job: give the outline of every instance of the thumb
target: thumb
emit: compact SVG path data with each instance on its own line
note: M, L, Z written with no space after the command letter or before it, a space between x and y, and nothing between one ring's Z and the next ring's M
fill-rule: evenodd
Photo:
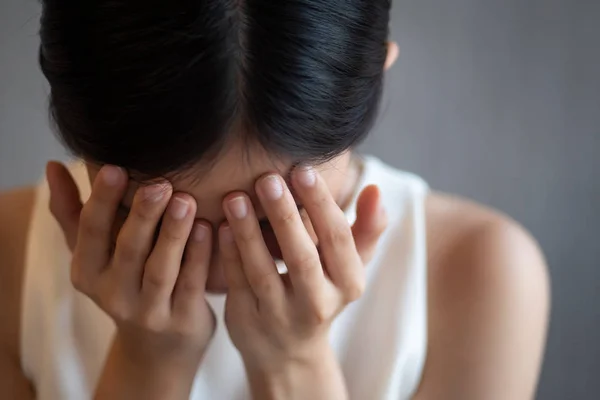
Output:
M379 238L387 226L387 217L381 201L381 196L379 188L375 185L368 185L361 193L357 201L357 210L356 208L357 217L352 229L356 247L362 259L365 264L369 262L373 255Z
M79 190L71 174L68 170L61 162L51 161L47 163L46 172L47 179L50 190L50 211L61 227L68 245L72 252L75 247L77 240L78 229L80 214L83 206L80 197Z

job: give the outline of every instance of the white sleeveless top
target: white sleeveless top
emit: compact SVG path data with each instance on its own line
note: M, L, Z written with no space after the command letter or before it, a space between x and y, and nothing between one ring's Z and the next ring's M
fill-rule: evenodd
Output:
M348 306L333 323L330 334L330 341L341 365L351 400L399 400L410 399L419 385L426 356L427 339L426 264L424 200L429 188L419 177L394 169L371 156L366 155L360 185L346 213L350 222L354 221L357 194L368 184L377 184L381 190L383 202L389 217L389 226L380 241L376 255L367 267L367 286L362 298ZM78 400L91 399L105 359L114 330L112 320L87 298L73 289L69 278L70 254L60 229L48 210L49 188L44 180L38 187L29 236L23 295L21 341L21 356L22 368L35 387L40 400ZM190 398L194 400L208 399L225 400L251 399L242 362L224 327L224 295L207 295L217 317L217 329L197 374ZM75 163L70 167L85 201L89 195L90 185L83 163Z

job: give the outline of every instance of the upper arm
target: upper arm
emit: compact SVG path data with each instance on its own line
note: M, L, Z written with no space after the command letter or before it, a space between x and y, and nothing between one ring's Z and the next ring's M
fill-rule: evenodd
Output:
M428 355L421 384L416 399L420 400L439 399L512 399L517 400L534 398L545 344L549 307L549 282L544 259L535 241L520 226L504 217L484 213L457 230L455 238L447 243L440 259L430 270L429 285L429 334ZM463 219L468 218L464 212L457 214Z
M23 375L20 362L20 329L21 299L27 231L34 197L34 189L26 188L0 194L0 377L0 392L3 397L19 400L34 399L34 392L31 385Z

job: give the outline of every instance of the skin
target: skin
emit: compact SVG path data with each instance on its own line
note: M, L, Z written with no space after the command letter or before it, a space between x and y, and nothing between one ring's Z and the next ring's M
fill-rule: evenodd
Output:
M245 143L237 143L232 145L230 150L222 155L218 161L209 171L203 172L202 176L192 176L174 180L172 190L192 197L188 199L196 202L195 218L205 221L215 235L219 226L225 220L226 212L222 204L224 196L235 191L247 194L256 209L257 219L265 220L266 214L260 202L254 184L258 178L270 171L278 173L285 177L288 182L292 164L288 162L275 160L261 149L257 147L250 152L243 147ZM353 185L359 173L352 165L349 152L316 168L325 181L336 202L341 205L348 201L353 189ZM221 265L221 258L215 241L213 246L207 281L207 290L211 292L224 292L227 286ZM119 229L126 218L126 209L131 208L136 191L146 185L131 181L127 186L121 205L123 210L119 210L113 231L113 240L115 240ZM318 241L305 211L302 209L301 216L314 242ZM90 182L94 182L100 169L99 165L87 164ZM294 199L296 204L303 203L298 199ZM239 159L249 159L240 164Z
M76 288L94 300L116 323L118 332L97 395L115 398L118 394L139 395L138 384L145 389L143 398L187 398L194 376L214 329L210 311L203 299L207 271L224 270L227 292L226 319L230 335L245 361L255 398L307 398L342 399L347 397L339 368L328 343L328 326L348 303L358 298L364 286L363 265L385 227L385 215L379 211L379 193L376 187L367 187L359 197L356 223L351 229L335 198L345 201L345 181L353 176L349 155L344 155L319 170L297 168L291 173L290 188L280 174L262 171L254 186L245 192L227 190L223 193L215 192L213 179L222 182L231 166L225 156L213 167L218 173L208 175L183 192L169 182L137 187L130 203L126 193L132 190L124 172L116 168L104 167L97 172L90 167L93 183L91 199L84 205L79 202L76 187L65 168L58 164L49 164L48 175L56 216L73 251L72 279ZM290 273L283 279L276 272L276 266L264 242L258 220L259 213L264 214L272 226ZM312 391L296 378L301 374L312 379L331 377ZM119 202L131 210L122 225L113 219ZM212 230L219 230L218 255L210 254ZM194 223L203 227L203 243L194 242L195 232L190 231ZM227 184L233 187L246 176L239 173L230 174ZM332 179L336 175L346 177L331 182L339 196L333 197L326 178ZM186 202L189 210L178 218L171 214ZM152 240L160 218L165 215L153 250ZM203 306L186 307L183 314L177 312L179 302ZM110 240L118 230L114 255L110 254ZM200 203L209 209L214 202L218 208L212 213L201 210ZM297 202L303 205L305 219L298 210ZM311 235L304 224L308 218L311 222ZM183 249L190 257L182 260ZM246 168L251 175L256 169Z
M281 245L284 259L288 267L288 275L283 280L276 272L276 268L264 243L249 199L243 194L236 193L226 198L228 223L220 228L220 249L227 278L230 287L226 304L226 320L231 338L244 359L254 398L325 399L342 399L348 397L342 375L329 344L328 335L329 326L346 305L360 297L364 289L364 263L386 225L385 215L380 212L378 191L371 186L363 191L358 202L357 222L351 227L329 191L325 180L313 169L294 170L292 181L295 192L305 206L319 240L319 251L315 246L294 206L294 199L282 180L273 175L260 179L257 186L260 199Z
M452 399L505 398L525 399L532 398L539 373L546 330L549 305L549 284L544 262L536 243L523 229L502 215L467 201L435 193L429 196L426 205L429 269L429 348L423 379L415 399L448 398ZM10 230L0 230L3 259L1 282L2 323L0 372L12 378L3 381L3 390L15 399L34 399L31 386L22 375L18 362L21 268L11 266L22 265L28 214L33 196L33 189L23 189L0 196L0 226L14 227ZM260 390L276 392L294 385L284 382L294 378L304 380L305 374L284 374L277 379L261 374L251 377ZM336 369L328 367L326 373L307 366L304 370L322 377ZM119 376L117 368L113 374Z
M202 300L204 291L229 289L226 314L228 330L245 363L254 398L346 398L344 380L325 339L329 324L348 302L360 296L362 288L361 266L370 256L386 218L378 211L378 190L369 187L359 201L357 225L351 228L341 223L340 212L356 179L348 154L317 168L317 186L303 186L295 172L290 180L295 196L285 189L283 198L271 201L262 190L265 177L287 173L289 164L262 163L260 153L241 169L234 147L207 176L195 183L183 181L168 185L162 198L149 204L141 197L144 192L121 176L122 180L107 188L98 167L89 165L94 199L84 206L78 203L77 188L70 184L68 173L58 164L49 164L48 175L53 197L50 207L65 232L66 240L74 250L73 283L115 319L119 327L95 397L100 398L187 398L193 376L214 328L211 311ZM528 399L534 396L545 343L549 306L549 284L544 258L532 237L510 218L471 202L432 192L426 202L428 261L428 353L423 377L415 399ZM18 359L20 304L25 237L33 196L31 187L0 195L0 349L0 375L7 377L0 384L2 392L15 399L34 399L34 390L22 374ZM268 216L290 267L289 275L282 279L272 271L264 245L257 238L257 219ZM148 245L159 213L180 200L190 203L183 220L164 220L156 246ZM119 202L131 208L131 214L141 216L136 225L132 215L121 222L115 214ZM249 207L245 218L235 217L230 201L242 199ZM202 241L193 241L192 228L198 222L209 228ZM116 252L129 257L103 257L116 236ZM316 262L314 243L323 244L324 265ZM102 230L88 228L96 221L109 221ZM351 250L338 255L332 242ZM306 209L298 213L295 203L300 200ZM119 286L118 297L105 288ZM99 233L105 240L93 239ZM138 247L129 245L138 239Z

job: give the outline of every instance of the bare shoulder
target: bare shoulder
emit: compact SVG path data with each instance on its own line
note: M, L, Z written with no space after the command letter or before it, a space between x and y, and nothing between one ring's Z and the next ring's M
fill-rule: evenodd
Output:
M35 196L34 188L28 187L0 193L0 336L0 375L4 377L0 386L2 393L9 392L9 398L22 399L31 398L32 391L30 385L22 375L19 358L20 315L25 253L28 227Z
M535 239L518 223L500 212L468 200L443 194L434 193L427 198L425 208L426 212L428 253L430 278L430 284L443 286L438 289L447 289L449 284L446 278L452 277L456 278L460 277L463 285L474 285L473 289L479 289L481 284L499 285L503 283L515 284L520 281L499 281L493 278L504 278L535 279L528 285L530 291L537 288L544 293L548 288L548 278L545 260L541 250Z
M434 193L429 196L425 205L427 224L429 271L428 286L429 300L429 336L427 361L417 399L445 398L450 399L529 399L534 397L545 343L550 299L550 287L546 264L542 253L535 239L519 224L501 213L465 199Z
M545 262L541 251L535 239L518 223L506 215L482 205L463 198L437 193L433 193L427 197L425 208L426 214L430 265L434 274L443 273L444 266L448 267L448 256L456 257L461 256L475 257L482 256L488 261L501 261L513 256L513 261L534 261L527 270L531 272L545 273ZM471 268L479 269L482 264L477 264ZM498 263L488 263L484 265L497 265ZM471 264L461 264L466 268ZM515 263L507 263L513 267ZM496 258L500 256L502 260Z

